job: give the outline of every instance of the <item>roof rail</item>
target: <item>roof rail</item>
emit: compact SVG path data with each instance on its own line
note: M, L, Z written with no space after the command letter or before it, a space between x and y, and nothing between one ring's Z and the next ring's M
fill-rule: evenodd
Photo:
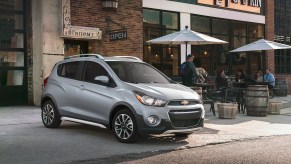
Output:
M68 59L82 57L93 57L101 59L104 59L102 55L96 54L76 54L78 55L74 55L65 57L65 59Z
M115 56L113 57L124 58L131 59L135 60L142 61L140 58L133 56Z

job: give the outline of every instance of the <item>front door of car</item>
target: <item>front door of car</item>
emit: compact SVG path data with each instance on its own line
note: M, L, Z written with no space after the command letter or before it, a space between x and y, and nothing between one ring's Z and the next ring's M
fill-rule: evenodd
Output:
M114 82L104 67L99 63L91 61L85 61L84 64L82 76L83 85L82 83L83 90L82 91L82 96L80 96L80 102L82 102L82 109L84 109L83 115L83 119L91 121L94 121L104 123L108 123L109 120L108 120L111 109L113 105L117 102L116 95L116 86ZM109 78L109 82L108 84L97 81L94 79L99 76L105 76Z

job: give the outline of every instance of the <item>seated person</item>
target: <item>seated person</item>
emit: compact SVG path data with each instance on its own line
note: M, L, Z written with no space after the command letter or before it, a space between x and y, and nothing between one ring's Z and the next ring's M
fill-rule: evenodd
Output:
M226 90L228 86L228 82L226 76L224 72L224 70L218 70L216 80L216 86L218 91L221 91L221 97L224 99L224 98L226 94ZM227 101L225 100L223 100L223 101Z
M225 89L226 87L227 89L228 84L225 73L224 74L224 70L219 70L217 73L216 82L217 90L221 91Z
M274 88L275 84L275 79L274 75L270 72L270 69L266 69L266 74L265 74L263 79L265 82L269 82L268 86L270 89Z
M240 81L245 81L246 80L246 76L243 70L242 69L238 69L237 74L235 78L235 79L237 82Z
M254 80L257 82L263 82L263 78L262 73L261 71L257 71L256 76L255 74Z
M206 69L199 67L201 68L196 68L197 72L199 76L198 77L198 82L202 82L203 83L207 82L207 77L208 73L204 70Z

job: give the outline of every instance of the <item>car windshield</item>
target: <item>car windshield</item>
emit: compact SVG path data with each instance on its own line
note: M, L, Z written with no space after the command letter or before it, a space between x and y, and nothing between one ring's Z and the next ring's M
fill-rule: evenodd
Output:
M153 83L168 84L171 82L168 79L153 67L151 65L144 63L133 62L119 61L106 61L120 79L125 82L134 83Z

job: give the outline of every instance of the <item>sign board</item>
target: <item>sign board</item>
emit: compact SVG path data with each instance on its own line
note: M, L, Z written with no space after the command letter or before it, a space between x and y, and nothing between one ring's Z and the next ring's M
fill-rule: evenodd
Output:
M120 40L127 39L127 31L121 31L117 32L110 32L109 35L109 40L111 41Z
M262 2L264 0L197 0L198 3L208 5L217 6L219 7L232 9L244 11L256 13L260 13L261 12Z
M67 38L71 38L88 39L93 39L98 40L102 39L102 31L99 30L99 28L86 27L78 26L72 26L71 23L71 17L70 4L70 0L62 0L62 12L63 16L62 23L62 36Z
M102 35L102 33L99 29L86 27L75 26L71 26L68 28L64 28L63 32L63 36L66 37L70 38L74 38L91 39L101 39Z

